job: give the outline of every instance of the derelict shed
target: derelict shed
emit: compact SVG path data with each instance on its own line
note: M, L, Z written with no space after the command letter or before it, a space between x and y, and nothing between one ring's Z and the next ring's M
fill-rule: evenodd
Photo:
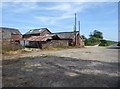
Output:
M24 39L24 45L29 47L36 48L43 48L43 44L44 45L48 42L52 41L53 40L59 40L59 37L56 35L48 35L44 36L32 36L28 38ZM49 46L49 45L48 44L48 46Z
M0 27L0 32L1 38L2 48L12 49L16 50L14 49L18 49L21 48L20 42L22 38L22 35L18 29L12 28Z
M58 35L58 37L62 40L63 38L63 40L67 39L69 43L69 47L70 46L75 44L75 33L73 32L61 32L57 33L51 33L54 34ZM79 46L84 46L84 44L83 39L80 35L78 30L76 33L76 45Z

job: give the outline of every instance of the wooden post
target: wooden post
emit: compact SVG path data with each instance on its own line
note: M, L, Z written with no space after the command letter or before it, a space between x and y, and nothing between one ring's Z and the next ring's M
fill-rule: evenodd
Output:
M79 35L80 37L80 21L78 21L78 23ZM81 44L81 40L79 38L79 47Z

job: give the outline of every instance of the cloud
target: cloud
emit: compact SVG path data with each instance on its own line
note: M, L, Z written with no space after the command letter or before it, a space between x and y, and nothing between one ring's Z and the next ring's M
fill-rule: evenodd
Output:
M41 23L47 25L45 24L54 25L58 25L62 24L60 22L65 20L68 19L74 18L74 13L80 13L86 11L88 9L93 8L97 6L98 8L98 3L90 3L90 4L82 2L76 3L67 2L57 3L48 4L48 3L44 5L44 3L40 4L42 3L38 2L40 3L36 2L13 2L9 3L5 3L4 6L5 10L3 11L9 11L6 13L9 13L15 15L16 13L21 14L21 13L23 14L27 13L28 16L28 11L30 15L34 15L31 17L29 18L31 19L27 19L27 23L28 22L32 22L30 21L37 23ZM24 23L26 20L26 19L24 19ZM45 13L44 15L41 13ZM58 14L53 13L55 12ZM21 1L23 0L18 0ZM36 13L38 14L33 14Z
M3 11L6 11L14 13L22 13L23 11L23 13L27 11L35 10L39 7L37 7L37 3L35 2L10 2L6 3L3 3L3 9L6 9Z
M65 3L60 3L56 5L54 5L50 7L44 8L47 10L54 10L58 11L71 12L76 12L81 10L85 8L84 5L85 7L85 3L67 3L63 2Z
M63 15L59 17L55 16L54 17L48 16L40 16L34 17L34 21L35 20L38 22L40 22L44 24L55 25L59 25L60 23L59 24L60 20L62 20L67 19L72 17L65 16Z
M38 21L38 22L42 22L42 23L46 24L46 22L49 22L50 25L58 24L59 22L60 21L66 19L73 18L75 12L77 12L80 10L80 6L78 11L78 9L75 4L73 7L72 3L53 3L55 4L48 6L50 5L41 6L41 3L34 2L30 3L32 2L27 3L29 2L13 2L9 3L5 3L3 7L4 11L11 14L15 15L16 13L21 14L21 13L24 14L29 12L30 13L34 15L34 16L30 18L35 22ZM55 13L52 13L53 11L60 12L60 14L56 14L53 16L51 16ZM45 13L44 17L42 14L41 16L41 12L45 12ZM33 14L35 13L38 12L39 14L37 15ZM49 16L48 14L49 12Z
M36 16L38 17L34 17L36 21L40 22L44 24L50 24L51 25L56 24L57 21L55 17L42 16Z
M50 10L55 10L62 11L66 11L72 9L70 4L66 3L61 3L63 4L56 5L45 9Z
M46 10L51 11L49 12L55 11L60 12L60 13L53 16L36 16L35 17L36 20L43 23L49 22L49 24L53 25L58 23L62 20L73 18L74 18L74 14L77 13L79 13L85 10L86 9L90 8L90 6L88 5L85 4L87 3L55 3L57 4L53 4L52 6L45 7L44 10ZM49 14L51 15L53 13Z

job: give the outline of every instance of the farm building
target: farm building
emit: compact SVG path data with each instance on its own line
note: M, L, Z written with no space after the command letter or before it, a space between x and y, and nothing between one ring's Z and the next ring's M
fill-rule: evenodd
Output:
M84 42L82 37L80 36L79 31L76 31L76 33L75 32L64 32L54 33L52 34L56 34L60 39L65 39L69 40L68 43L69 41L69 46L77 44L75 45L78 46L84 46ZM76 38L75 39L75 34L76 34ZM75 42L76 40L76 44Z
M52 33L46 28L41 28L39 29L35 29L31 30L25 34L23 36L23 40L22 44L25 46L39 48L55 47L60 46L70 46L75 44L75 33L73 32L64 32L56 33ZM76 32L76 45L79 46L83 46L84 44L82 37L79 35L79 32Z
M55 36L51 35L48 35L52 33L46 28L40 28L38 29L32 29L28 31L28 32L23 35L23 40L21 42L22 45L24 46L38 48L42 48L42 43L46 43L44 42L48 41L52 39L56 39Z
M48 36L48 34L44 36L33 36L26 38L24 38L24 43L23 41L24 45L24 46L33 47L34 48L38 48L42 49L43 48L53 47L62 46L60 45L64 46L68 46L69 44L68 45L68 40L67 39L61 40L57 35L53 34L49 34Z
M0 27L0 41L2 45L2 48L13 49L13 50L18 49L21 47L20 42L20 41L22 38L22 36L19 30L17 29L12 28Z

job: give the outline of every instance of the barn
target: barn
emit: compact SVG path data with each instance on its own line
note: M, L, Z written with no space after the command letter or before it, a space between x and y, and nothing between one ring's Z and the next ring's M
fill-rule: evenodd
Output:
M14 50L22 48L21 47L20 42L22 38L22 35L18 29L12 28L0 27L0 43L2 44L2 48L5 49L13 49Z
M21 42L22 45L25 46L35 48L42 48L42 43L43 43L52 39L56 37L52 35L48 35L52 33L46 28L39 28L37 29L31 29L23 35L22 39L23 38L23 40Z
M80 36L79 31L76 31L76 33L75 32L65 32L53 33L51 34L56 34L59 38L65 40L65 39L69 41L68 42L69 46L75 45L78 46L82 46L80 47L84 46L84 42L82 36ZM75 35L75 33L76 34L76 38Z

